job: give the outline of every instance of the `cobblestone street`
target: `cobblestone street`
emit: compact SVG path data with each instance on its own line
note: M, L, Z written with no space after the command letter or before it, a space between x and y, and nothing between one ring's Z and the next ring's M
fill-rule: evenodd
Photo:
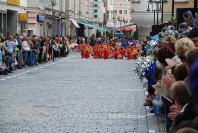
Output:
M15 73L8 76L0 76L0 133L66 133L64 132L73 133L135 133L162 132L164 128L160 125L161 117L159 119L146 111L145 107L143 106L144 100L144 90L140 81L133 69L136 62L124 60L98 60L90 59L86 60L80 59L79 55L74 53L68 57L57 60L53 63L46 64L31 68L16 71Z

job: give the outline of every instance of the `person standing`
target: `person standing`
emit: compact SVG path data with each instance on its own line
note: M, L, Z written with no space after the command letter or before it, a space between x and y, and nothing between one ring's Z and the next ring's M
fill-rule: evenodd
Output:
M30 51L30 45L28 43L28 39L29 38L25 37L22 43L22 52L23 56L24 66L27 66L28 64L28 55Z

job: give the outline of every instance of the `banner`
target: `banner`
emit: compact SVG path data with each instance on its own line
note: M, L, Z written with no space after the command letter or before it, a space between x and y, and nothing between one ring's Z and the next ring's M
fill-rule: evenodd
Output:
M7 0L7 4L18 6L20 5L20 0Z

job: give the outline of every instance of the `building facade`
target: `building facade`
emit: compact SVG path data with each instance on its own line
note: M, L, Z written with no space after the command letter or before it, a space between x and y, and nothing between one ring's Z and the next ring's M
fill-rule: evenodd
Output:
M126 0L122 1L124 0L114 0L113 5L113 17L114 27L117 28L122 27L126 25L129 25L132 21L132 17L131 10L132 6L130 1Z
M154 12L152 10L156 8L155 5L153 7L149 7L151 10L152 11L147 11L148 4L148 0L131 0L132 4L132 11L135 25L136 24L138 28L138 36L140 40L143 40L146 36L150 35L151 29L152 31L152 26L154 23Z
M115 0L106 0L105 6L106 4L105 15L106 27L109 28L113 28L114 26L114 25L113 21L114 23L113 18L113 1Z
M176 9L179 8L194 8L194 0L175 0L174 10L175 16L176 14ZM171 1L167 3L164 7L164 16L165 22L166 22L171 19L172 7L172 2Z
M17 33L21 34L25 32L29 35L50 36L54 35L65 36L90 36L96 33L96 31L103 32L105 31L104 28L106 24L104 21L105 16L105 11L104 4L105 0L0 0L0 33L5 35L8 33L13 33L11 34ZM109 13L108 18L110 21L112 17L111 13L113 12L112 7L112 0L106 0L111 2L110 7L108 1L108 9Z
M26 9L27 5L27 1L25 0L0 0L0 34L5 35L10 34L21 33L25 31L26 30L27 22Z
M64 36L66 33L66 29L65 22L66 24L65 9L65 0L37 0L31 1L33 0L27 0L27 7L28 23L28 27L27 31L29 35L33 35L50 36L55 35Z
M159 14L157 15L156 10L157 9L156 4L148 4L148 0L130 0L132 3L132 8L134 19L134 21L138 26L139 33L139 37L140 39L144 39L146 35L147 36L151 34L150 33L152 29L152 25L157 25L157 17L158 15L158 24L161 24L161 12L157 13ZM176 9L179 8L193 8L194 6L194 0L175 0L174 11L174 16L176 16ZM170 19L171 21L172 4L172 0L168 0L168 3L164 4L163 22L163 23L167 23ZM155 14L154 12L155 9ZM160 7L159 8L160 10Z

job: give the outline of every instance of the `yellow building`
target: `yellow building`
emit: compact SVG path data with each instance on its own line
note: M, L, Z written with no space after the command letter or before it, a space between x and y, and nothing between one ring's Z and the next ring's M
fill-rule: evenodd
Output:
M175 15L176 13L176 9L179 8L194 8L194 0L175 0L174 11ZM165 21L163 22L165 22L171 19L172 7L172 0L169 0L167 4L164 5L164 15Z

